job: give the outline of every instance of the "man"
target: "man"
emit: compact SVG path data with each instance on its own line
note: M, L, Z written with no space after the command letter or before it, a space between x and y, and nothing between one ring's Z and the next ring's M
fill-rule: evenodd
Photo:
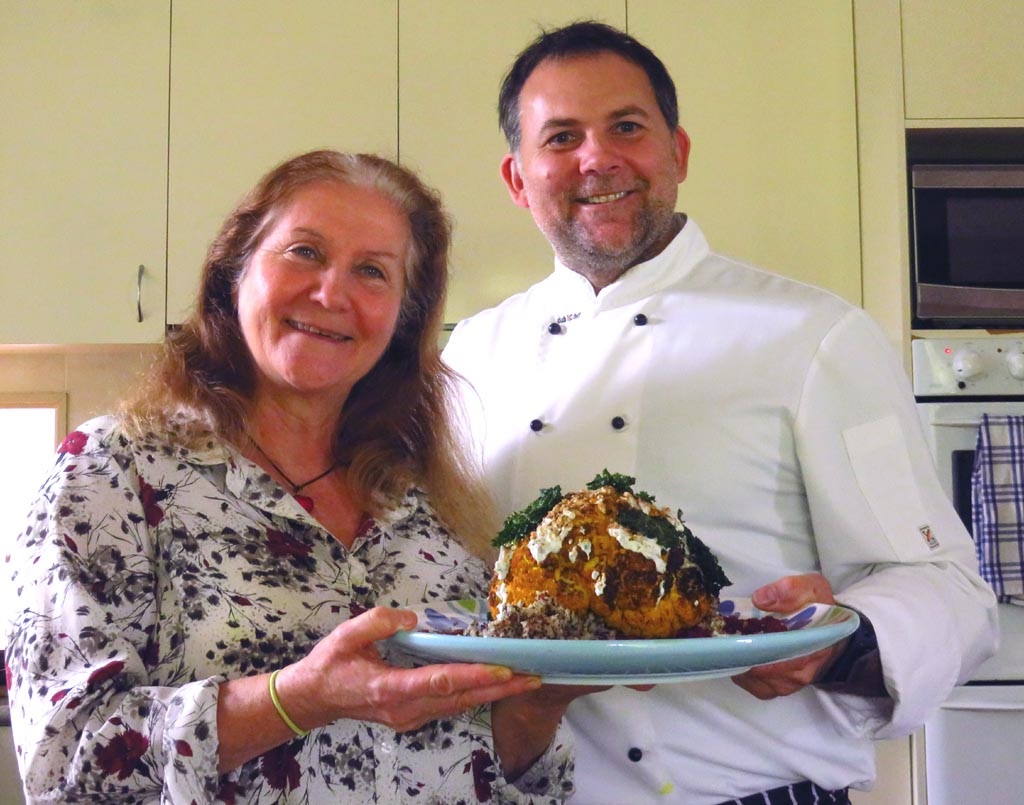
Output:
M522 506L548 485L577 489L602 468L631 475L663 505L682 508L688 526L715 551L733 582L727 595L750 596L761 609L787 613L810 601L839 602L862 614L862 626L851 639L809 657L748 670L736 677L659 686L648 693L619 687L575 701L568 712L578 743L576 786L580 803L718 802L847 802L848 787L869 788L874 776L872 739L909 734L995 647L995 600L978 575L970 539L935 479L903 372L868 316L827 292L763 272L714 254L694 221L674 211L678 184L685 179L690 142L677 120L675 87L660 61L644 46L615 29L595 23L577 23L541 36L518 57L502 87L499 110L510 149L500 168L513 202L528 209L556 252L555 273L525 292L459 325L445 352L446 360L473 385L464 395L477 412L476 429L488 478L504 515Z

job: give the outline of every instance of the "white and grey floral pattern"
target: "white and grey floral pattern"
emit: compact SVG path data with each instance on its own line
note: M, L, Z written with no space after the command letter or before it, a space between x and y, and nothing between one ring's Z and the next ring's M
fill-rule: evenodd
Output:
M489 707L400 734L374 723L341 720L284 744L226 775L217 774L217 695L221 680L270 671L300 658L338 623L375 606L403 606L485 595L489 571L441 526L421 492L413 490L386 517L365 523L351 549L346 549L268 475L232 449L216 443L191 451L156 437L133 442L122 433L112 417L94 419L68 436L7 562L21 607L9 626L7 673L17 753L28 797L117 803L558 802L572 791L570 745L564 733L515 786L503 780L491 740Z

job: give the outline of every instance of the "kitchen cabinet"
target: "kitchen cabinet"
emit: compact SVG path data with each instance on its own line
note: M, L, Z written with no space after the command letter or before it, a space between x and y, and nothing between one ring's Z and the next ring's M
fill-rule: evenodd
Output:
M906 141L902 71L902 49L899 5L886 0L855 3L857 112L863 307L881 326L889 342L909 367L910 346L909 252Z
M966 4L958 0L901 0L901 15L903 38L905 115L908 120L931 119L1011 119L1024 117L1024 50L1019 46L1024 34L1024 4L994 0L974 0Z
M0 0L0 103L5 123L0 129L0 295L5 313L0 319L0 343L129 342L157 340L164 329L165 291L169 0L107 0L102 3Z
M7 726L5 717L5 723L0 725L0 801L8 805L21 805L25 802L18 769L12 732L11 728ZM6 703L3 708L6 712Z
M535 0L504 4L445 0L403 0L400 9L400 63L399 134L402 162L421 172L425 180L441 191L455 225L451 270L452 274L446 317L453 322L493 305L546 276L553 266L552 250L533 223L530 211L514 206L499 175L499 164L507 149L497 121L497 95L503 76L518 52L545 28L556 27L576 19L593 18L625 28L625 8L622 0L573 0L556 4Z
M590 16L627 27L661 54L679 82L682 119L695 144L679 205L702 224L716 249L827 287L860 302L851 3L781 0L756 4L699 0L578 0L557 5L529 0L511 5L452 0L322 0L206 3L199 0L88 3L0 0L0 98L9 124L0 133L3 182L0 186L0 296L13 301L0 324L0 343L101 343L158 341L165 323L181 322L192 303L205 250L224 216L260 175L286 156L317 147L373 151L399 158L442 192L455 224L448 320L460 319L529 285L551 270L551 251L526 211L512 205L496 171L505 148L494 113L500 79L515 54L540 28Z
M525 2L502 8L480 3L405 0L401 5L399 134L402 159L441 190L456 223L447 319L454 321L494 304L548 274L553 254L527 212L512 205L497 173L505 147L494 110L500 81L514 56L540 28L590 16L623 27L646 43L665 61L678 86L682 122L693 141L689 176L680 189L679 209L689 211L708 234L712 247L763 267L829 288L858 305L861 300L856 111L851 3L783 0L756 4L699 0L638 0L563 4L553 13L547 3ZM453 32L460 45L438 52L435 44L445 31ZM502 30L498 40L471 35L485 30Z
M168 323L181 322L194 299L205 251L226 215L262 174L287 157L316 148L377 152L393 158L397 155L398 63L397 0L303 0L300 4L286 0L218 0L174 0L170 71L168 254Z
M159 341L167 322L180 322L191 305L205 251L225 215L259 176L285 157L320 146L397 156L397 0L366 4L356 0L305 0L301 5L275 0L255 4L238 0L213 4L186 0L170 2L1 2L0 11L0 106L9 122L0 132L0 221L0 298L11 300L0 323L0 343L130 343Z
M852 805L927 805L919 798L914 784L913 775L911 738L876 741L876 772L877 776L872 788L868 791L850 790L850 798Z
M629 0L629 31L661 56L677 84L681 124L692 140L688 177L680 188L679 208L690 212L706 233L713 249L766 269L830 289L856 305L861 303L861 271L855 69L852 3L811 0L770 0L754 3L737 0Z

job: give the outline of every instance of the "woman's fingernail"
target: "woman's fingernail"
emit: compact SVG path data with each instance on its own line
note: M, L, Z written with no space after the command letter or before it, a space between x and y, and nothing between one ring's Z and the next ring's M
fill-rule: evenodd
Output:
M496 681L505 682L511 679L514 673L509 668L502 666L493 666L491 670L491 674Z

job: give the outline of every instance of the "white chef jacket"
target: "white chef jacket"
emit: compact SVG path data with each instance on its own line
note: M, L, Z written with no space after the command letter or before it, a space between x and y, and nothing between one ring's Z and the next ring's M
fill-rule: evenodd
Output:
M868 788L874 777L873 738L902 736L917 728L950 691L996 648L995 598L979 576L970 538L936 479L905 375L880 331L863 311L824 291L713 254L695 221L690 220L659 256L635 267L596 294L586 279L559 264L544 281L457 326L443 357L474 386L463 394L483 463L503 516L531 501L544 486L578 489L603 468L637 477L637 487L655 495L659 504L682 509L686 524L714 550L733 583L722 594L739 597L783 576L819 570L829 579L839 602L863 612L875 626L889 699L854 697L808 687L793 695L762 702L725 679L662 685L647 693L620 687L577 700L568 714L577 736L577 797L585 805L653 802L712 803L806 779L828 788Z

